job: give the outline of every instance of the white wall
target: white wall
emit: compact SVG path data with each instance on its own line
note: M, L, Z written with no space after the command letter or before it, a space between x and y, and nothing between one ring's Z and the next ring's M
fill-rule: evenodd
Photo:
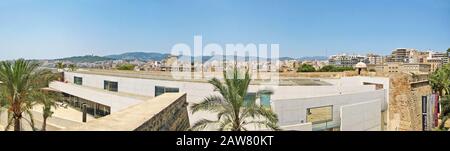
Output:
M122 92L154 97L155 86L163 86L179 88L181 92L186 92L187 94L188 102L200 102L205 97L214 94L213 87L210 83L203 82L175 81L165 80L143 79L133 78L98 75L65 72L65 79L71 83L73 83L74 76L83 77L83 85L96 88L103 89L103 81L106 80L114 81L118 82L118 91ZM343 79L345 85L319 86L268 86L250 85L249 91L254 92L259 91L257 90L268 88L274 90L274 94L270 97L275 100L280 99L287 99L302 98L350 93L371 91L375 89L375 86L371 85L362 85L359 79Z
M353 93L349 94L335 95L318 97L304 98L295 99L279 100L274 100L272 103L272 109L278 114L279 118L279 123L281 126L286 125L291 125L308 122L306 119L306 113L308 108L327 106L332 105L333 107L333 122L340 122L340 107L346 105L363 102L374 100L385 101L385 90L375 90L377 91L361 92ZM381 113L381 109L379 112Z
M341 118L341 125L340 127L341 131L380 131L381 129L381 112L380 114L381 106L381 101L379 100L374 100L376 101L371 101L353 104L341 106L340 110L341 110L340 114Z

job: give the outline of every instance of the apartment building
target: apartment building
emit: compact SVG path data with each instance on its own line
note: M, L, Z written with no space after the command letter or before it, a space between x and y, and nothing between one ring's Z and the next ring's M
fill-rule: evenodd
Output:
M373 54L368 54L367 57L369 64L383 64L383 57L379 55Z
M369 62L368 58L366 56L354 55L341 54L339 55L334 55L329 58L329 64L332 65L342 67L352 67L356 65L357 63L362 62L368 64Z

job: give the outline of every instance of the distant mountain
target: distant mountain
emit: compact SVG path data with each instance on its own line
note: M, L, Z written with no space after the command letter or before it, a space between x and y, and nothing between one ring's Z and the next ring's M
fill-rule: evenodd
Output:
M306 57L302 57L298 58L299 60L306 61L315 61L313 60L321 61L328 60L328 57L326 56L308 56Z
M290 57L280 57L279 59L280 61L291 60L298 60L298 59Z
M114 60L114 59L98 56L88 55L84 56L77 56L65 58L60 59L56 59L54 60L61 61L69 61L75 63L91 63L99 61L103 61Z
M101 57L102 56L85 55L87 56L78 56L66 58L58 59L56 60L70 61L75 63L79 63L84 62L90 63L98 61L119 60L134 60L147 61L151 60L160 61L164 60L169 54L164 53L150 52L129 52L127 53L120 54L114 55L109 55ZM280 57L279 59L280 61L289 60L294 60L309 61L320 60L318 61L326 60L329 58L325 56L311 56L309 57L302 57L298 58L288 57ZM219 59L223 57L218 57L218 58L211 56L203 56L202 58L203 62L221 59ZM192 61L196 60L200 60L200 56L195 56L197 57L191 57ZM245 60L245 57L240 56L239 55L238 60ZM258 58L254 57L249 57L248 59L252 60L256 60ZM226 56L226 58L232 59L235 56Z
M144 61L153 60L160 61L166 58L169 54L156 53L150 52L151 53L143 52L128 52L130 53L125 53L116 55L112 55L104 56L105 58L109 58L119 60L139 60Z

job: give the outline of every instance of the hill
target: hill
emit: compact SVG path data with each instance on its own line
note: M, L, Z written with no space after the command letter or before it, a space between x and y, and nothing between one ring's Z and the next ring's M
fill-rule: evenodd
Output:
M91 63L99 61L103 61L114 60L114 59L98 56L88 55L84 56L77 56L65 58L59 59L55 59L58 61L69 61L75 63Z
M143 52L128 52L130 53L125 53L116 55L112 55L104 56L105 58L109 58L119 60L140 60L142 61L155 60L159 61L164 59L169 55L167 54L157 53L149 52L151 53Z

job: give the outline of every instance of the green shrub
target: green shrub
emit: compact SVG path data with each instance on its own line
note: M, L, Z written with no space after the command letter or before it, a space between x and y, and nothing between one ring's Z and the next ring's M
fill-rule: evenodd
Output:
M307 64L303 64L298 68L297 72L315 72L316 71L314 67L311 65Z
M331 65L327 65L323 67L318 71L323 72L339 72L348 71L352 71L355 69L352 67L338 67Z
M119 65L117 67L118 70L134 70L135 66L135 65L127 63Z

